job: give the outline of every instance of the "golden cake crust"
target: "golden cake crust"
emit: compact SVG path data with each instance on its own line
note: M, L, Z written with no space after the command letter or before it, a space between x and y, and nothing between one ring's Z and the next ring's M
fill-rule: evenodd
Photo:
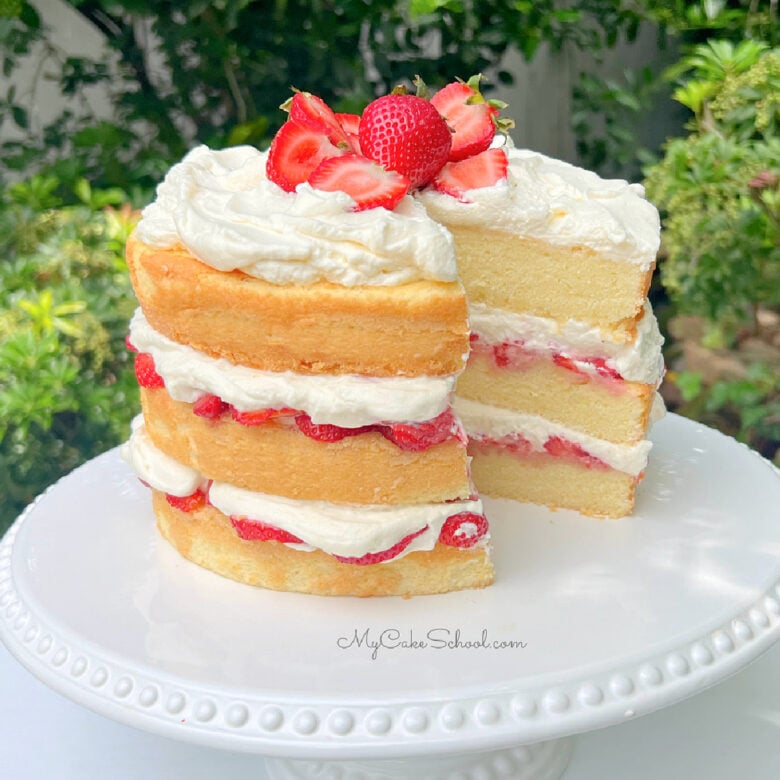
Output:
M487 548L463 550L438 544L430 552L418 551L389 562L365 566L341 563L336 558L321 551L303 552L274 541L245 541L238 536L227 517L211 506L186 513L170 506L162 492L153 491L153 506L161 533L182 556L225 577L247 584L274 590L336 596L407 596L440 593L467 588L482 588L492 583L494 575Z
M468 497L472 491L469 480L466 447L457 440L446 441L420 452L403 451L374 431L331 443L312 440L293 427L270 420L258 426L246 426L233 421L228 414L215 421L194 415L191 404L174 401L164 388L141 388L141 397L146 429L154 444L166 454L204 474L207 478L251 490L302 500L320 500L341 503L408 504L437 502Z
M448 375L462 370L468 349L468 332L465 294L459 282L420 281L392 287L345 287L325 282L303 285L275 285L239 272L221 272L201 263L182 248L158 249L145 245L133 233L127 243L126 257L134 289L151 327L171 339L214 357L223 357L235 364L271 371L382 376Z

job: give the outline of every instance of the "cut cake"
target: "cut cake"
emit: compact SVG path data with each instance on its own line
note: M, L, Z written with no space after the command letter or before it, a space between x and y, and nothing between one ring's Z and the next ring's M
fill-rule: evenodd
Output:
M245 146L216 152L200 146L170 171L127 245L128 265L140 305L128 334L141 387L143 413L122 452L141 479L153 489L153 506L162 535L186 558L227 577L268 588L331 595L410 595L484 586L492 581L487 522L470 479L465 434L450 405L457 374L464 366L469 339L465 295L456 275L451 237L409 196L393 208L358 209L346 193L317 191L305 183L288 193L267 178L267 154Z
M662 340L647 297L660 237L658 212L644 197L642 186L606 179L572 165L512 146L504 148L508 158L507 178L491 187L469 189L456 197L429 188L418 195L430 215L453 232L459 269L469 300L472 333L470 362L458 382L456 407L469 433L475 483L484 494L572 509L594 516L619 517L632 512L635 488L643 474L651 444L645 437L652 416L662 408L656 393L663 374Z

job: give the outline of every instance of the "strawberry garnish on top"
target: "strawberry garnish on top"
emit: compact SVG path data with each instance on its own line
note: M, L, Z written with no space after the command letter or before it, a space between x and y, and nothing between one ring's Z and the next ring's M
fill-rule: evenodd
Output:
M460 161L447 163L439 172L432 182L433 188L440 192L448 194L461 200L465 200L465 193L469 190L492 186L507 177L508 161L506 153L501 148L492 148Z
M296 91L292 98L282 105L282 109L288 109L290 120L316 133L326 136L331 143L337 146L342 145L346 148L350 146L347 134L337 116L327 104L319 97L307 92Z
M322 160L340 155L347 151L347 146L340 147L333 144L326 133L306 127L291 119L282 126L273 139L266 162L266 172L269 179L288 192L294 191L297 185L306 181L312 172Z
M479 74L470 78L468 82L459 80L449 84L434 95L430 102L441 114L452 131L452 143L449 157L449 161L459 161L478 154L489 148L496 132L505 132L515 124L512 120L498 118L500 109L507 106L502 101L486 99L478 88L483 77Z
M409 180L411 189L420 187L429 182L446 162L449 156L452 134L438 110L425 98L398 92L394 92L371 102L363 112L359 126L359 140L362 154L380 164L388 170L399 172Z
M360 154L361 150L358 133L360 119L360 115L349 113L336 113L336 117L345 133L352 148L356 153Z
M310 93L298 91L281 107L289 112L289 119L273 138L266 164L268 179L290 193L300 184L307 181L314 189L345 192L355 200L355 211L381 207L392 210L409 190L431 185L436 189L462 199L465 191L491 185L506 177L506 155L499 150L488 148L496 131L512 126L511 120L497 119L502 102L485 100L479 89L480 75L465 82L453 82L428 101L426 87L418 77L415 81L419 94L410 96L402 86L369 104L361 115L336 113L320 98Z
M409 180L401 174L383 167L360 155L352 153L322 161L309 177L309 183L316 189L327 191L341 191L351 196L356 204L355 211L381 207L392 210L409 190Z

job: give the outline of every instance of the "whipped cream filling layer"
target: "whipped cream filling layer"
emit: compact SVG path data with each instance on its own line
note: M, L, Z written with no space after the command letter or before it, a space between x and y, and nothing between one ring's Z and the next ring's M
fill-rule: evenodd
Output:
M302 540L304 545L290 544L297 549L319 549L331 554L347 557L360 557L366 554L388 550L409 535L426 528L396 558L417 550L433 550L447 518L462 512L483 513L480 500L461 500L443 503L412 505L374 505L336 504L320 501L303 501L254 492L225 483L213 482L208 488L208 497L211 504L225 515L242 517L264 523L288 532ZM139 478L157 490L176 496L186 496L208 483L200 473L170 458L153 444L142 423L135 419L130 439L120 448L121 455ZM489 539L487 535L476 544L485 545Z
M649 303L645 302L644 313L638 324L637 336L633 344L616 343L607 339L599 329L582 322L570 320L563 324L551 319L492 308L472 301L469 305L469 317L472 332L489 344L517 343L529 351L553 354L561 354L574 359L601 358L624 379L658 386L664 374L662 348L664 341Z
M120 455L140 479L153 488L180 497L187 496L206 486L207 482L200 472L185 465L164 453L154 445L144 426L143 416L139 414L131 422L131 436L120 448Z
M477 441L484 438L496 440L510 439L519 435L531 445L534 451L544 452L547 440L556 437L575 444L611 468L637 477L646 467L652 444L648 439L632 445L623 445L597 438L536 415L521 413L456 397L453 406L470 437Z
M355 201L345 193L316 190L304 182L291 194L266 178L266 153L246 145L215 151L200 145L173 166L157 189L156 200L143 210L136 236L147 245L162 249L183 246L200 261L223 272L237 270L276 284L305 284L324 280L346 286L369 285L392 286L418 280L455 281L456 271L452 238L448 231L432 220L421 205L408 195L393 211L377 208L354 212Z
M168 393L177 401L192 403L206 393L216 395L240 411L255 411L260 409L286 407L306 412L315 424L331 424L351 428L387 421L408 422L422 422L433 419L448 408L456 379L456 375L429 377L368 377L357 375L304 375L291 372L267 372L236 365L223 358L213 358L188 346L172 341L152 328L139 307L130 323L130 340L135 348L152 355L157 372L162 376Z
M543 240L561 246L585 246L610 259L636 264L645 269L652 268L660 243L660 221L657 209L646 200L643 186L624 181L603 179L594 173L532 151L507 147L509 166L507 179L495 185L466 192L463 200L429 189L416 195L432 217L447 226L474 226Z

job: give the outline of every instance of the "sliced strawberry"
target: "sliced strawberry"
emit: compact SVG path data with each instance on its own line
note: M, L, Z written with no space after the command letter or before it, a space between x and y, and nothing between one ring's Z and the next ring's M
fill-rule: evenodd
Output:
M200 489L189 495L181 497L170 494L166 494L166 500L171 506L183 512L192 512L205 506L207 502L205 493Z
M587 467L607 468L607 464L595 456L592 455L576 443L558 436L552 436L544 444L545 451L549 454L558 457L577 460Z
M290 416L298 414L298 410L286 407L278 408L269 408L251 411L240 411L231 405L230 412L234 421L246 426L253 426L260 425L271 419L283 416Z
M484 515L471 512L462 512L447 518L440 532L439 540L442 544L462 548L468 548L474 546L488 531L488 521Z
M306 181L311 173L324 159L341 155L346 150L333 144L325 134L314 131L289 119L279 130L272 141L266 163L266 172L269 179L285 190L291 192L299 184Z
M360 116L356 114L346 113L337 113L336 117L344 131L346 132L349 144L351 145L353 151L358 154L362 154L358 132L359 128Z
M348 428L330 424L314 424L308 414L304 413L300 413L295 418L295 422L299 430L308 437L323 442L336 442L348 437L357 435L375 430L375 426L362 426L355 428Z
M349 113L335 113L336 118L344 132L348 134L353 134L357 135L359 131L360 115Z
M204 394L193 403L193 413L198 416L208 419L217 419L223 415L229 408L229 404L223 401L219 396L211 394Z
M428 528L427 525L421 529L406 536L390 548L381 552L369 553L359 557L349 557L334 555L335 558L341 562L358 565L369 565L376 564L393 559L402 553L413 540L425 532Z
M516 455L529 455L534 449L533 444L526 438L519 434L515 434L506 440L502 440L501 445L511 452Z
M495 117L499 114L498 109L484 98L478 88L478 81L476 88L469 83L460 81L448 84L431 98L431 102L443 117L453 132L452 145L449 156L449 161L458 161L477 154L489 148L496 131Z
M350 146L347 133L343 128L336 115L328 105L319 97L307 92L296 92L288 104L290 119L304 127L318 134L325 135L332 144Z
M258 521L248 519L244 517L231 516L230 521L240 538L249 541L276 541L284 543L303 543L301 539L286 531Z
M127 334L125 338L125 346L130 352L137 353L139 350L135 347L131 341L130 334Z
M522 343L508 342L504 342L494 346L492 350L493 358L495 365L500 368L510 367L515 370L527 368L533 363L535 358L533 353L525 348Z
M573 372L581 372L574 360L567 356L560 353L555 353L552 358L555 365Z
M604 378L618 380L622 380L623 378L619 372L608 365L606 359L598 357L594 357L592 358L587 358L587 362L593 365L598 375Z
M421 187L431 181L448 159L452 141L450 129L434 106L423 98L406 94L391 94L377 99L368 105L362 114L359 127L359 138L362 154L391 171L396 171L408 179L411 188Z
M421 451L457 436L459 428L452 412L449 408L433 419L422 423L395 423L379 430L383 436L401 449L407 451Z
M327 191L341 191L351 196L356 203L355 211L381 207L392 210L409 190L409 181L402 174L386 170L381 166L358 154L351 153L322 161L309 177L308 182L316 189Z
M434 189L462 200L465 193L470 190L493 186L500 181L507 178L508 160L506 154L502 149L494 148L482 152L474 156L458 162L448 162L439 172L432 182Z
M147 353L136 353L134 361L134 368L136 377L139 385L144 388L151 389L160 388L164 387L164 379L157 373L154 360L151 354Z

